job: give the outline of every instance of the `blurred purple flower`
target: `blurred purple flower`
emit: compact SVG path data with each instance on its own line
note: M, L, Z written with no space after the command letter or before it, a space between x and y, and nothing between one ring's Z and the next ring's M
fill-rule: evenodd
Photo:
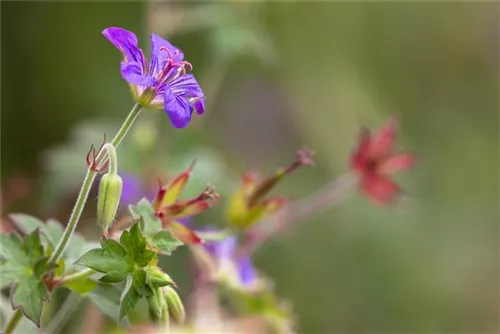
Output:
M250 257L246 254L238 254L237 237L233 236L234 237L229 237L221 241L212 243L208 243L204 245L205 249L215 258L221 267L231 265L236 269L238 281L242 286L247 287L252 285L257 280L257 272Z
M136 176L132 174L124 172L120 172L120 176L122 177L123 184L120 205L125 206L132 204L137 204L142 198L146 197L150 202L155 196L155 189L150 189L144 185L142 181Z
M164 39L151 33L151 58L148 66L142 50L138 46L138 40L135 34L122 28L112 27L103 30L103 35L116 47L122 52L124 59L121 64L121 75L131 86L134 96L139 103L146 107L164 109L173 125L178 128L186 127L190 123L192 114L195 109L200 116L204 111L204 94L195 78L192 74L186 74L186 65L191 71L192 65L188 62L183 60L184 56L183 52Z

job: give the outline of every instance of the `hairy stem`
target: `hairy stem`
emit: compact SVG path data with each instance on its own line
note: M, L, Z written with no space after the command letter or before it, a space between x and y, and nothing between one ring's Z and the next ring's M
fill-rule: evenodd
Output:
M8 322L6 327L4 331L4 334L12 334L22 317L22 312L18 309L16 310L15 310Z
M48 261L48 263L56 263L61 257L70 241L71 237L75 230L86 202L93 182L97 173L89 168L85 176L74 207L62 237ZM136 103L111 142L112 145L116 147L120 144L127 133L139 115L143 107ZM102 164L107 157L107 155L105 158L106 150L100 150L96 159L97 165Z

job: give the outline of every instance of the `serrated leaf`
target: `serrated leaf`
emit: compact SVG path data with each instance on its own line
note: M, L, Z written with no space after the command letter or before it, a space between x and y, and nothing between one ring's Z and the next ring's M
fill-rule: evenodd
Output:
M95 305L106 315L116 322L119 317L120 303L120 291L113 287L108 285L98 284L97 288L88 294L87 296L92 302ZM126 327L130 327L128 317L124 317L122 322Z
M17 280L20 276L24 275L27 271L26 267L10 262L4 261L6 262L0 263L0 280L1 286L2 288L8 286L9 286Z
M0 234L0 242L1 244L0 251L3 258L15 263L22 265L29 265L30 260L25 254L22 249L22 245L18 237L14 234L6 235L8 234Z
M22 248L25 253L29 256L31 260L31 264L34 264L39 258L43 256L43 248L41 244L40 239L39 231L35 230L26 236L22 245Z
M83 280L78 280L70 283L64 284L64 286L77 293L81 295L85 295L91 292L97 288L97 283L91 279L87 279Z
M57 264L53 263L48 264L48 257L43 257L36 261L33 266L33 270L35 277L36 277L40 279L47 273L57 268Z
M74 271L75 267L75 262L80 258L82 254L92 249L97 248L101 245L97 242L90 242L86 241L82 236L77 233L74 233L69 245L64 254L64 257L66 261L66 273Z
M136 264L141 267L143 267L153 262L155 262L157 256L155 252L147 249L146 249L138 255L135 260Z
M148 283L148 279L147 275L145 271L141 269L137 270L133 273L133 285L135 290L141 295L146 297L151 296L153 292L149 286Z
M127 252L129 258L135 262L138 266L143 267L148 264L156 258L156 254L150 250L146 249L146 240L140 231L139 224L135 223L131 228L130 231L124 231L121 236L120 243L126 248Z
M25 214L19 213L14 214L10 214L9 216L20 229L22 231L27 234L32 233L35 229L40 229L44 237L49 243L52 248L56 245L61 238L63 233L63 228L61 224L56 220L50 219L45 223L41 220L33 216Z
M139 300L139 296L133 285L133 278L128 275L126 284L121 296L120 301L120 305L119 316L118 318L120 321L132 311L136 306Z
M122 257L126 256L127 252L127 251L123 245L112 239L104 239L104 237L101 241L101 245L104 250L112 254L114 254Z
M154 235L151 240L151 245L159 250L161 254L170 255L175 249L183 244L181 241L172 236L171 232L163 230Z
M112 253L110 253L102 249L92 249L80 257L76 262L76 264L88 267L98 272L105 273L112 271L119 272L129 272L130 268L129 264L125 258Z
M124 280L129 273L127 272L121 272L111 271L106 274L107 275L102 276L99 280L104 283L118 283Z
M30 319L40 328L40 320L43 304L43 302L48 300L48 293L45 285L34 276L21 276L16 283L12 285L10 294L11 304L14 309L19 308L26 317Z
M149 201L145 198L142 198L136 206L129 205L129 210L133 218L137 220L141 219L141 229L143 233L147 235L152 233L160 229L161 229L161 221L155 216L154 211Z
M38 327L40 324L40 320L43 304L48 298L48 292L42 280L43 277L57 266L56 264L47 264L47 257L44 257L44 253L40 238L39 229L37 228L27 235L21 245L19 238L14 235L7 236L1 234L2 248L2 255L7 258L2 262L2 279L5 278L7 283L11 284L10 295L11 304L14 309L19 308L28 319L32 320Z
M42 220L39 219L33 216L21 213L12 213L14 214L9 214L9 218L18 226L20 230L26 234L28 234L39 228L43 230L45 225Z

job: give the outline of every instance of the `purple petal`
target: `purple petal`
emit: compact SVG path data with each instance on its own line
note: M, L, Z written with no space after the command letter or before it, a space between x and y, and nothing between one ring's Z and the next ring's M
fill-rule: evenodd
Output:
M141 65L136 62L121 62L121 73L123 78L128 82L135 85L147 86L149 87L155 84L155 79L148 75L144 75L142 70Z
M255 280L257 276L257 274L252 262L249 256L241 256L237 262L238 272L240 280L241 283L245 286L251 285Z
M170 58L174 62L178 62L183 60L184 55L182 51L171 44L171 43L159 36L151 33L151 53L150 68L150 72L155 74L161 70L165 65L164 61Z
M172 90L166 87L164 93L164 107L165 111L169 117L172 124L174 126L177 128L184 128L190 123L191 119L191 107L189 101L186 97L179 95L174 94Z
M219 262L224 261L229 261L233 262L234 254L236 252L237 242L237 237L229 237L225 239L218 242L210 243L204 246L210 254L211 253Z
M148 197L150 200L150 192L145 191L143 184L139 178L132 174L124 172L119 173L122 178L123 185L122 186L122 193L120 203L123 206L127 206L130 204L135 204L144 197Z
M120 28L115 27L111 27L103 30L102 34L117 48L121 51L125 58L125 61L130 62L135 62L141 65L142 72L146 72L142 65L145 64L144 57L142 50L138 46L138 40L135 34L127 30Z
M203 92L200 87L193 74L186 74L180 76L174 80L167 84L174 94L179 95L195 98L197 97L199 98L203 97Z
M202 98L198 98L193 102L193 106L197 113L199 115L203 114L205 110L205 99L203 96Z

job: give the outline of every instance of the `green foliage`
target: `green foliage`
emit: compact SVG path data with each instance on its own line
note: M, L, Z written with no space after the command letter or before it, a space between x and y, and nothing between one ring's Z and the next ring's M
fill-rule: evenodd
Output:
M91 302L101 310L101 312L116 321L119 317L120 303L120 291L116 288L112 286L105 284L98 284L97 288L90 292L87 296ZM129 322L128 317L122 317L121 323L127 327L131 326Z
M133 218L137 220L148 242L157 253L163 255L170 255L175 249L183 244L181 241L172 236L170 232L165 230L161 230L162 228L160 220L154 215L154 211L152 206L146 198L143 198L136 206L130 205L129 210Z
M163 286L174 283L167 274L163 273L156 265L157 261L157 254L149 248L151 247L143 235L139 226L140 222L133 225L129 231L123 231L119 242L111 239L101 239L101 248L93 249L82 255L76 264L88 267L98 272L106 274L99 279L103 283L119 283L125 281L125 287L120 297L119 306L119 312L117 316L119 321L123 320L135 307L140 299L144 297L148 298L154 295L154 291ZM96 292L90 294L94 296Z
M64 286L77 293L81 295L86 295L96 289L98 284L93 280L89 278L84 279L64 284Z
M10 299L13 308L21 310L25 316L31 320L39 327L43 303L49 299L49 295L44 282L45 277L57 266L47 264L48 257L44 250L41 240L39 230L35 229L21 242L20 238L15 234L8 235L4 234L0 234L2 262L0 268L2 286L10 285Z
M46 250L47 255L50 255L61 238L63 234L64 229L61 223L53 219L48 219L46 223L35 217L26 214L18 213L10 214L9 216L23 233L29 234L38 229L41 233L41 240L43 245ZM72 271L75 269L73 264L78 258L83 253L87 250L94 247L96 245L91 242L86 242L84 238L79 234L75 232L72 237L70 242L63 255L62 260L58 264L57 275L61 275Z

